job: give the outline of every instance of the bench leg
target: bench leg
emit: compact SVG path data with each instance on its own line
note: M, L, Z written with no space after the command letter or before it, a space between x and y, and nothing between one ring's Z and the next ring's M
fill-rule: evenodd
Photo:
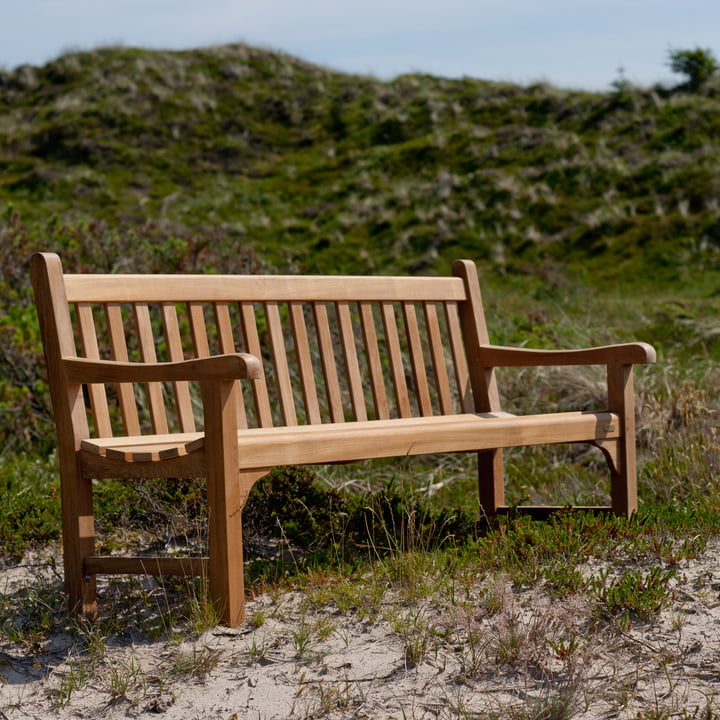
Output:
M619 414L621 425L621 436L617 441L615 468L610 462L611 476L611 502L613 514L629 517L637 510L636 439L634 409L633 366L625 365L610 365L608 369L608 403L610 411Z
M83 479L73 456L61 462L61 493L62 515L64 582L66 596L70 612L80 612L87 615L95 615L97 610L96 599L96 582L95 575L85 575L84 559L95 554L94 517L93 513L92 480Z
M494 517L497 513L497 509L505 505L503 452L502 448L478 452L478 487L480 510L486 517Z

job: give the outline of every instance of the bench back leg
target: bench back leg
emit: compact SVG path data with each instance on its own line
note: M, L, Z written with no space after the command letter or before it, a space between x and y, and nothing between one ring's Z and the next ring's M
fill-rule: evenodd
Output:
M619 414L621 423L621 435L617 442L616 463L609 463L611 474L611 501L613 513L620 516L630 517L637 509L636 435L634 402L633 369L631 365L609 365L608 370L608 399L609 411Z
M478 492L481 516L491 517L497 514L497 509L505 505L503 450L498 449L478 452Z

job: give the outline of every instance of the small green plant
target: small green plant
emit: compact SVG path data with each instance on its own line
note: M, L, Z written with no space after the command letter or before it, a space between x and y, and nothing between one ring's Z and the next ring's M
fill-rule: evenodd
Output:
M686 87L694 93L700 90L718 70L718 63L711 50L697 47L693 49L680 49L670 50L668 56L668 65L673 72L687 76Z
M654 617L672 601L673 591L669 581L677 575L677 569L654 567L648 573L640 569L625 571L615 580L611 580L607 569L588 581L590 591L602 604L606 612L622 617L625 624L629 624L631 616L646 620Z

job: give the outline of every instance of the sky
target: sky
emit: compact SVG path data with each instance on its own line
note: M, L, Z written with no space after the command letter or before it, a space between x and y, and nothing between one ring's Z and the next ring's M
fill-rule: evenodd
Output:
M0 0L0 68L8 71L22 64L42 65L66 52L113 45L154 49L185 49L240 42L285 52L332 69L389 79L403 73L422 72L445 77L469 77L526 84L544 81L565 89L608 90L613 81L623 78L644 88L657 83L676 84L682 80L666 66L670 50L703 47L720 59L720 0L409 0L131 0Z

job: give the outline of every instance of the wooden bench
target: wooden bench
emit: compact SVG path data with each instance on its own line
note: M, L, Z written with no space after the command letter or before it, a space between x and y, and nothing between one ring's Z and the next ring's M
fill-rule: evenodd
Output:
M556 352L490 345L475 265L466 259L453 263L453 277L395 277L64 274L57 254L35 254L30 262L57 431L61 477L65 583L69 603L87 613L96 611L95 576L100 573L208 574L211 594L224 623L232 626L244 621L244 596L241 512L253 483L275 466L344 462L372 458L455 452L477 452L481 511L490 516L504 509L503 447L584 441L602 449L610 467L611 505L600 509L628 517L636 508L635 428L632 365L655 361L654 349L643 342ZM93 510L93 478L207 478L209 558L108 557L96 555ZM607 367L607 406L580 411L516 416L501 412L495 368L500 366L591 365Z

